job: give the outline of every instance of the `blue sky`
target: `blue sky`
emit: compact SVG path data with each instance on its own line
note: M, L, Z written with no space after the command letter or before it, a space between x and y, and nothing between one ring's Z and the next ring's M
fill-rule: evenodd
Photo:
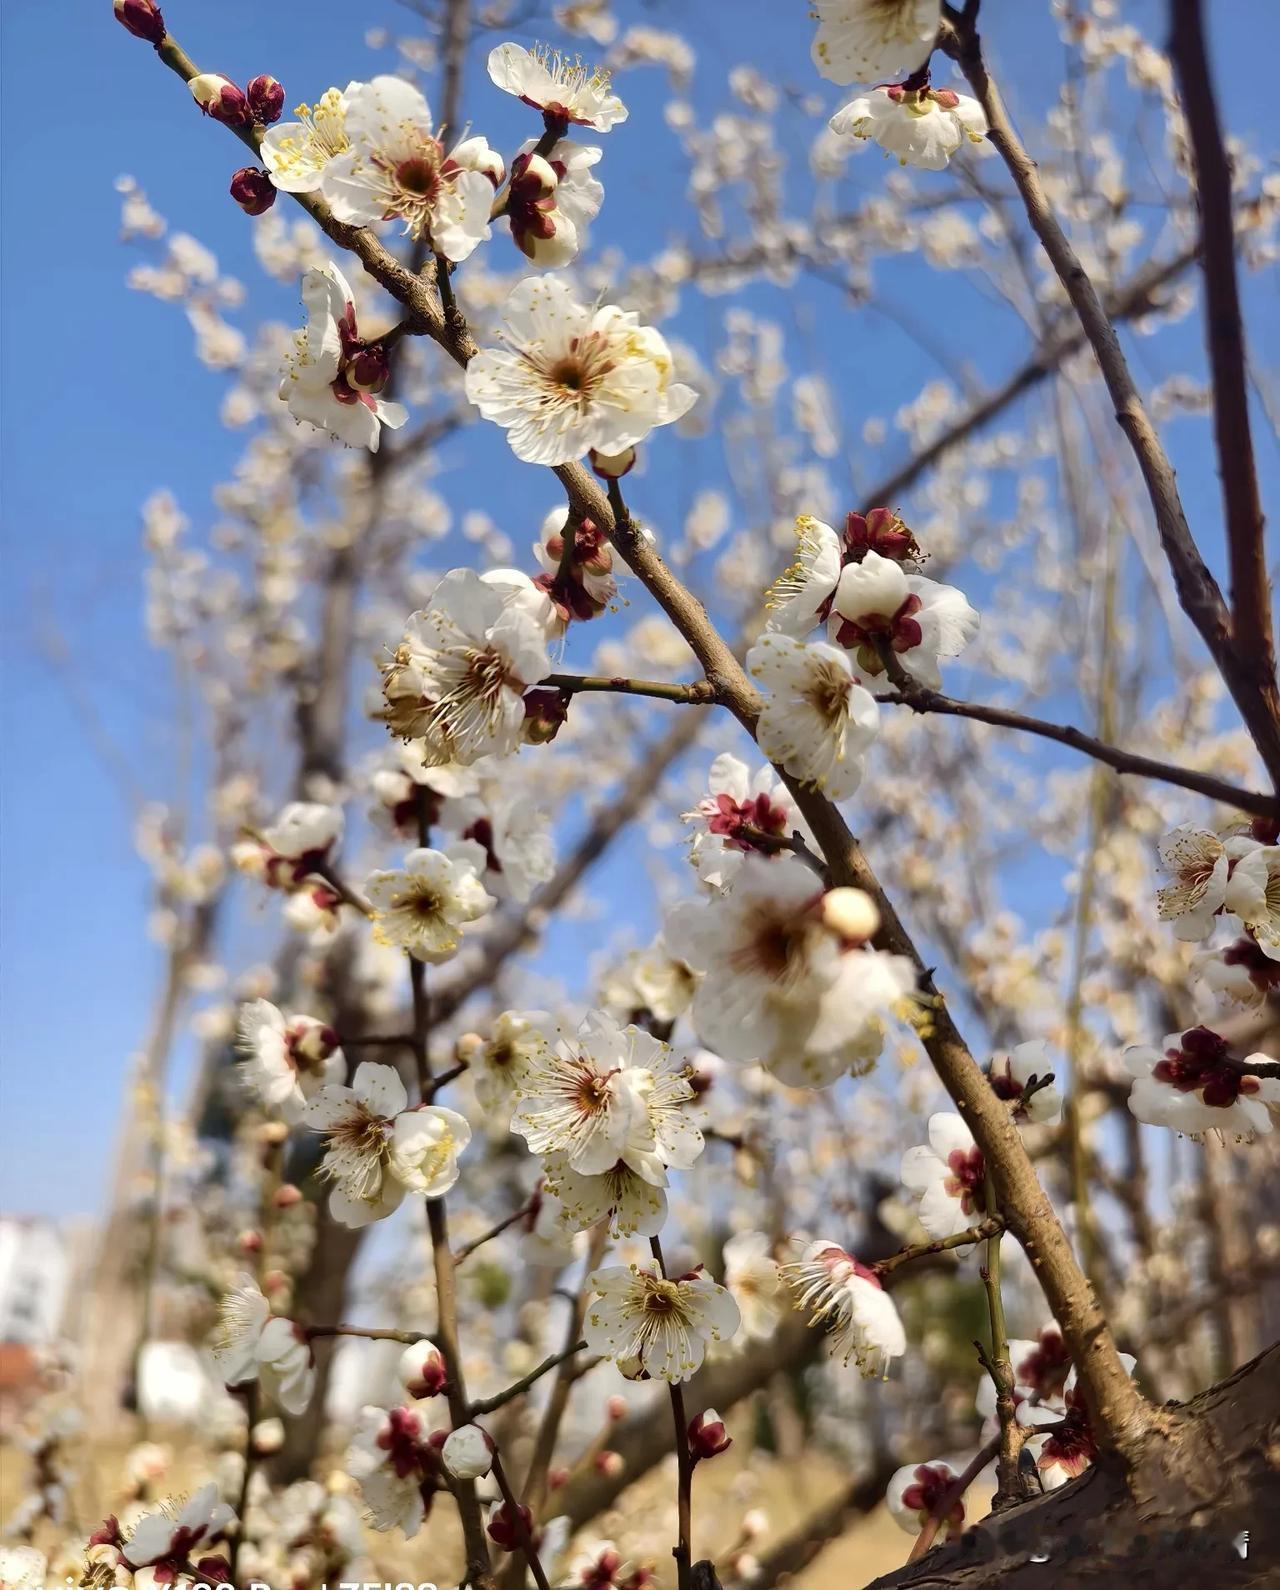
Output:
M204 240L250 289L250 314L291 316L292 298L262 276L252 257L250 226L224 196L237 147L195 113L180 84L113 22L109 0L8 0L0 12L3 48L0 141L4 169L2 410L5 651L0 795L4 880L0 919L4 1150L0 1158L0 1209L67 1214L94 1210L104 1184L126 1060L142 1041L161 959L145 932L148 875L134 853L120 771L104 755L83 703L143 796L171 795L172 700L163 659L143 635L138 505L158 485L172 488L199 529L209 521L209 495L242 446L215 422L225 378L195 363L183 315L123 285L134 254L119 241L118 175L131 172L172 226ZM174 0L165 10L175 33L200 63L243 80L264 69L285 81L289 102L392 64L360 42L365 26L412 32L412 12L384 0L354 8L337 0L220 0L217 6ZM836 106L839 93L809 69L803 0L703 0L696 5L621 3L621 21L686 26L700 57L695 102L724 99L724 70L741 59ZM687 211L669 223L665 178L682 168L675 142L662 130L643 143L667 93L653 70L626 79L632 121L609 136L604 171L610 194L594 240L651 251L659 235L694 236ZM1026 345L1023 333L958 281L904 266L904 293L928 320L927 291L946 292L941 335L981 377L995 381ZM1039 3L987 0L998 60L1019 72L1015 111L1047 100L1062 60ZM1233 130L1249 133L1251 112L1267 102L1270 63L1255 34L1267 0L1212 7L1219 78L1229 61L1234 90L1226 112ZM905 398L929 371L898 329L862 316L856 345L831 352L829 376L854 388L863 371L896 368ZM1216 565L1218 498L1199 428L1180 421L1169 436L1191 519ZM522 108L492 91L482 71L488 37L470 52L466 114L503 149L530 131ZM522 502L522 482L496 435L465 442L467 463L493 464L494 513ZM1203 368L1194 320L1136 365L1144 383L1178 366ZM678 470L645 481L649 513L673 519L702 481ZM1253 283L1255 357L1276 330L1275 302ZM889 168L867 158L851 163L849 183L865 191ZM1265 433L1258 438L1266 491L1276 488L1276 451ZM901 442L866 463L871 476L900 457ZM678 329L695 342L704 306L692 298L692 319ZM777 311L777 294L762 288L756 301ZM55 634L67 649L56 663L49 648Z

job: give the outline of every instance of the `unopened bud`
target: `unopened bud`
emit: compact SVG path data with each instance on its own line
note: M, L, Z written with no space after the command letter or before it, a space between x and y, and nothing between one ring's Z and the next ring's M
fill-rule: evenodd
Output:
M432 1343L425 1341L408 1346L401 1356L398 1367L398 1376L400 1383L411 1397L417 1400L432 1398L444 1391L447 1381L446 1367L442 1355Z
M259 1129L259 1141L263 1146L270 1147L278 1146L287 1140L289 1133L289 1127L282 1121L271 1121L263 1124Z
M256 1455L265 1456L278 1452L284 1444L285 1433L282 1421L278 1418L270 1418L261 1421L254 1426L252 1432L253 1449Z
M589 461L592 469L600 477L607 480L623 478L634 466L637 459L637 449L631 446L616 454L605 454L592 449L589 454Z
M866 942L879 927L880 917L874 901L865 891L851 887L838 887L827 892L822 899L821 912L824 925L848 942L858 944Z
M470 1064L484 1047L485 1041L481 1035L475 1032L468 1032L463 1034L456 1040L454 1053L456 1062Z
M164 39L166 31L162 13L152 0L114 0L114 10L116 18L132 35L157 45Z
M565 1466L555 1466L548 1470L547 1481L548 1489L553 1491L562 1487L568 1482L571 1471Z
M254 167L244 167L234 173L229 186L230 195L246 214L256 216L264 213L271 208L275 201L277 191L267 171Z
M517 155L513 160L511 171L511 188L517 191L520 198L526 203L553 194L558 186L558 176L550 162L535 153Z
M607 1478L618 1478L625 1470L625 1461L620 1452L607 1449L596 1454L594 1458L594 1466L598 1473Z
M749 1509L743 1517L741 1525L742 1538L747 1542L758 1538L767 1532L769 1525L768 1516L764 1509Z
M278 120L284 107L285 93L283 85L269 74L262 74L253 78L247 85L246 95L254 120L263 125L270 125Z
M191 79L188 86L203 113L227 125L235 127L250 126L253 121L253 115L243 91L228 79L218 74L202 73Z
M624 1417L627 1411L628 1405L625 1399L618 1395L613 1395L606 1401L606 1416L610 1422L615 1422Z
M523 697L525 716L522 733L525 742L531 744L544 744L553 741L567 717L568 707L567 700L556 688L546 688L527 691Z
M374 393L381 391L386 385L390 375L389 361L382 347L376 344L361 349L350 358L343 372L348 385L355 391Z
M709 1409L694 1418L689 1424L687 1433L690 1452L695 1462L711 1458L726 1450L733 1443L722 1420L714 1409Z
M523 1505L518 1505L519 1520L523 1528L518 1530L515 1516L505 1502L495 1510L488 1523L487 1530L490 1537L503 1551L513 1552L519 1543L521 1534L532 1534L532 1514L529 1508Z
M295 1206L303 1200L303 1194L300 1188L292 1183L285 1183L278 1188L274 1196L273 1202L276 1209L281 1210L287 1209Z
M247 1254L255 1254L261 1251L263 1244L262 1234L256 1230L246 1230L241 1232L237 1240L237 1244L241 1252Z
M451 1432L443 1444L442 1459L446 1470L457 1480L474 1480L488 1474L493 1464L494 1447L491 1438L477 1425L467 1424Z

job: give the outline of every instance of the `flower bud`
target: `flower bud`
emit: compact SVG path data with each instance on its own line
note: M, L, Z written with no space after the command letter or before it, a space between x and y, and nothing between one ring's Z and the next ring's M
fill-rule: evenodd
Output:
M625 1471L625 1460L619 1452L613 1450L605 1449L596 1454L593 1461L596 1471L606 1478L617 1478Z
M525 717L522 733L525 742L531 744L544 744L553 741L567 716L568 708L567 700L556 688L528 690L523 697Z
M533 152L515 156L512 162L511 175L511 189L518 190L522 199L526 202L549 196L557 190L558 177L553 165L543 157Z
M458 1037L455 1043L455 1060L459 1063L472 1063L485 1046L485 1039L477 1032L467 1032Z
M300 1188L291 1183L285 1183L278 1188L274 1196L274 1207L281 1211L295 1206L303 1200L303 1194Z
M749 1509L743 1517L741 1524L741 1532L743 1540L750 1541L757 1539L766 1533L769 1527L769 1521L767 1513L762 1509Z
M253 115L243 91L225 77L212 73L202 73L191 79L188 86L203 113L231 127L244 127L253 124Z
M515 1517L505 1502L493 1512L486 1529L490 1537L503 1551L510 1552L514 1551L519 1543L520 1533L532 1533L532 1514L529 1508L523 1505L518 1505L518 1511L523 1530L518 1532Z
M564 1486L569 1480L571 1471L566 1466L555 1466L548 1470L547 1479L547 1486L549 1490L554 1491Z
M270 125L278 120L284 107L285 93L283 85L269 74L262 74L253 78L247 85L246 95L254 120L263 125Z
M237 1240L237 1246L242 1253L249 1255L258 1253L262 1249L263 1243L262 1234L256 1230L246 1230L241 1232Z
M637 459L637 450L633 445L616 454L605 454L592 449L589 453L589 460L592 470L601 478L608 480L623 478L634 466Z
M488 1473L493 1464L493 1444L489 1436L475 1424L468 1424L452 1431L443 1444L442 1457L445 1469L456 1479L469 1480L480 1478Z
M150 0L114 0L114 10L116 18L132 35L157 45L164 39L166 30L161 10Z
M689 1424L687 1433L690 1452L694 1462L713 1457L726 1450L733 1443L722 1420L714 1409L709 1409L694 1418Z
M273 1147L278 1146L287 1140L289 1133L289 1127L282 1121L270 1121L262 1124L258 1131L258 1142L265 1147Z
M265 213L275 202L276 190L267 172L259 168L244 167L234 173L229 186L230 195L246 214L255 216Z
M849 887L839 887L829 891L823 896L821 907L823 923L847 942L857 945L866 942L877 930L880 920L878 909L869 895L860 889Z
M407 1393L417 1401L437 1396L445 1389L447 1378L444 1360L438 1349L431 1342L420 1342L407 1347L401 1356L398 1367L398 1378Z
M606 1402L606 1416L610 1422L615 1422L624 1417L628 1409L628 1405L625 1399L618 1395L613 1395Z
M276 1453L283 1447L285 1435L283 1422L278 1418L268 1418L255 1424L252 1431L252 1444L254 1453L259 1456L267 1456Z

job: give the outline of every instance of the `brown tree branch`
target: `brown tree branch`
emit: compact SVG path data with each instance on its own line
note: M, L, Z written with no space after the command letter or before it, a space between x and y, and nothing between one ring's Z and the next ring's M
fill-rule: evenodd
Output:
M1205 326L1212 380L1214 427L1226 523L1234 642L1242 668L1252 665L1257 690L1279 711L1263 513L1252 442L1248 396L1245 336L1237 279L1232 198L1232 172L1223 137L1208 59L1201 0L1171 0L1170 53L1178 80L1190 138L1201 221L1200 256L1205 282Z
M706 705L715 703L715 693L706 680L689 683L675 683L633 679L621 676L607 677L552 673L541 682L545 686L555 688L568 695L587 692L599 692L648 697L679 703Z

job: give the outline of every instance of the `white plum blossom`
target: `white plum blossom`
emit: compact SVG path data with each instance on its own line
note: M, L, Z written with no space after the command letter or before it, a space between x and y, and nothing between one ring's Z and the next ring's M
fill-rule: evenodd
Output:
M1245 935L1220 950L1202 951L1192 958L1193 977L1215 997L1237 1005L1253 1008L1261 1007L1270 995L1280 992L1280 962L1270 957L1252 937Z
M615 1164L601 1173L585 1175L572 1169L564 1156L552 1154L545 1159L546 1193L556 1200L561 1211L561 1222L567 1231L585 1231L607 1218L611 1235L621 1240L633 1236L653 1237L660 1232L666 1221L668 1206L665 1190L668 1180L664 1164L657 1154L626 1147Z
M1014 1375L1013 1399L1017 1421L1024 1426L1033 1427L1044 1410L1062 1413L1064 1385L1071 1367L1070 1355L1057 1323L1052 1321L1042 1327L1036 1339L1009 1339L1009 1359ZM997 1402L995 1386L989 1374L980 1379L976 1399L976 1410L982 1418L989 1421L997 1419Z
M324 268L311 268L303 276L301 294L308 318L307 326L295 335L295 349L286 361L279 392L291 415L337 437L344 445L378 451L382 425L395 430L405 424L409 414L402 404L379 396L390 376L386 355L378 344L366 344L358 334L352 290L338 266L331 261Z
M1231 1059L1226 1038L1203 1026L1165 1036L1160 1052L1148 1046L1133 1046L1125 1051L1125 1068L1134 1079L1127 1106L1136 1119L1195 1137L1212 1129L1242 1137L1269 1133L1272 1126L1270 1109L1280 1105L1280 1078L1256 1076L1248 1071L1251 1061L1265 1067L1272 1063L1265 1054L1252 1055L1237 1064Z
M949 1111L931 1115L928 1124L929 1143L908 1149L901 1159L900 1178L906 1188L920 1196L918 1219L931 1240L945 1240L979 1223L985 1216L985 1161L962 1117Z
M1227 851L1217 834L1184 824L1164 835L1159 842L1158 851L1161 868L1172 875L1173 881L1157 891L1157 908L1160 919L1172 922L1175 935L1182 940L1201 941L1211 933L1215 916L1222 910L1226 895L1229 867Z
M694 390L674 380L674 360L660 332L640 324L637 315L611 305L585 306L575 301L570 284L555 276L525 279L512 290L503 310L505 348L483 349L468 363L465 379L466 396L486 418L504 427L515 456L527 462L554 465L572 462L592 450L614 455L644 439L653 429L679 420L697 400Z
M532 617L469 569L454 569L440 580L427 607L411 615L393 660L384 673L385 718L393 734L422 742L428 763L469 765L486 755L506 756L518 749L525 719L523 692L551 672L543 632Z
M612 1013L634 1021L646 1012L659 1022L672 1023L687 1010L694 996L697 979L687 964L668 950L664 936L660 933L647 947L630 952L601 979L598 1002Z
M860 561L845 566L835 592L828 628L832 643L856 652L856 664L873 694L886 693L894 688L877 647L887 644L904 670L925 686L936 689L942 685L938 659L958 656L977 631L979 617L960 590L905 571L901 563L868 550Z
M863 774L863 756L879 731L879 708L862 684L844 651L822 642L807 645L783 634L770 632L761 637L746 654L746 668L766 691L757 726L757 741L763 753L801 782L822 790L831 800L843 800L857 790Z
M265 130L260 147L260 155L275 187L286 193L311 193L319 190L328 162L349 148L346 126L346 99L340 90L331 86L312 107L304 103L294 109L295 121L276 123Z
M314 1017L296 1014L287 1016L265 998L248 1002L241 1010L238 1028L238 1046L244 1055L239 1068L241 1077L255 1097L291 1125L299 1121L309 1099L325 1085L338 1082L345 1074L346 1060L334 1030Z
M885 1373L890 1360L905 1354L906 1336L896 1308L875 1271L835 1243L821 1239L808 1244L799 1261L780 1267L780 1277L793 1294L795 1308L810 1312L810 1326L822 1323L828 1328L831 1356L846 1366L852 1358L865 1376Z
M483 582L499 591L506 606L518 608L536 622L548 644L563 637L567 625L559 606L549 590L541 583L519 569L486 570L480 577Z
M737 1305L727 1290L699 1272L667 1280L656 1265L629 1265L598 1269L588 1279L590 1297L583 1333L590 1349L628 1368L631 1379L643 1375L674 1383L688 1379L701 1367L709 1343L731 1339L741 1322Z
M1026 1446L1035 1456L1041 1482L1046 1490L1052 1490L1079 1476L1096 1459L1098 1447L1084 1395L1077 1383L1077 1372L1074 1365L1067 1375L1062 1395L1063 1411L1059 1416L1054 1410L1044 1410L1037 1419L1037 1425L1057 1418L1048 1433L1038 1433L1027 1440ZM1123 1352L1118 1355L1125 1370L1131 1374L1136 1363L1134 1356Z
M853 1066L864 1067L879 1049L878 1020L914 987L914 972L908 960L858 946L877 926L878 919L870 899L856 890L826 891L808 867L791 856L772 862L749 855L730 889L701 906L690 903L669 916L665 934L674 948L702 978L694 998L692 1020L701 1041L726 1060L760 1060L791 1086L826 1086Z
M420 815L430 828L440 821L447 802L475 794L479 786L479 772L474 768L454 764L426 765L427 747L414 740L396 741L393 749L395 767L379 767L370 777L370 788L376 800L375 815L382 817L385 825L398 835L418 832Z
M842 571L844 549L840 536L831 526L811 515L800 515L796 521L796 559L770 588L766 598L770 627L800 640L826 616Z
M810 54L821 76L841 86L862 82L877 83L900 71L913 71L927 61L938 32L940 17L939 0L811 0L812 12L819 23Z
M493 1445L486 1433L475 1424L467 1424L453 1430L442 1444L441 1458L446 1471L456 1479L477 1479L490 1472L493 1462Z
M771 1338L784 1311L784 1297L781 1286L779 1266L772 1254L772 1243L765 1233L757 1231L738 1232L725 1242L723 1249L724 1282L740 1309L743 1337L752 1340L767 1340Z
M608 536L590 519L579 519L573 527L569 563L565 564L565 538L570 528L565 508L551 510L544 518L540 536L533 545L533 553L544 573L540 578L561 619L562 631L570 619L588 620L608 608L616 599L619 590L613 573L614 559Z
M344 825L341 808L317 802L289 802L281 811L275 820L262 831L261 840L272 856L297 863L308 871L324 860L341 839Z
M689 856L702 882L715 889L725 888L737 874L745 855L753 852L767 856L784 853L768 846L767 839L786 840L796 831L809 841L812 837L791 795L768 763L751 776L746 764L727 751L716 757L709 770L708 792L693 809L682 814L682 820L694 828Z
M383 1532L398 1528L410 1539L414 1537L425 1519L424 1480L438 1472L438 1460L419 1410L406 1407L382 1408L364 1406L344 1461L345 1471L358 1481L375 1529Z
M611 89L609 72L585 66L578 57L571 58L540 44L532 51L513 42L503 43L490 52L487 64L490 78L499 89L511 94L555 120L582 125L604 133L628 118L627 108Z
M1029 1099L1024 1099L1025 1088L1034 1078L1038 1083L1054 1072L1047 1044L1042 1040L1032 1040L1016 1046L1010 1051L995 1053L988 1069L988 1077L996 1094L1011 1105L1013 1118L1020 1123L1053 1124L1059 1120L1063 1106L1063 1095L1053 1083L1036 1087Z
M1280 961L1280 845L1254 846L1245 841L1227 847L1236 857L1226 889L1225 902L1227 910L1238 916L1263 953L1270 959Z
M966 140L982 144L988 131L985 115L977 100L946 89L921 88L911 89L892 84L873 88L838 111L829 122L832 133L876 142L888 153L896 156L901 164L932 170L942 170Z
M0 1590L43 1590L47 1582L48 1563L44 1553L30 1546L0 1546Z
M458 1180L458 1156L471 1140L471 1129L465 1118L456 1111L437 1105L422 1105L402 1112L394 1120L391 1136L389 1164L392 1174L408 1189L430 1198L441 1198Z
M444 829L462 841L473 841L484 853L485 865L480 875L483 886L499 900L529 901L537 888L551 880L555 870L555 853L550 813L525 793L495 779L483 779L477 795L448 803L442 818Z
M416 959L438 965L456 954L467 929L490 912L495 903L477 876L485 861L481 849L468 841L443 850L416 848L406 856L403 868L376 871L365 880L364 891L371 906L374 938L378 943L403 949Z
M484 1111L503 1124L508 1120L530 1069L545 1056L549 1044L545 1034L551 1017L544 1011L502 1011L493 1022L487 1040L473 1033L459 1043L459 1055L466 1059L478 1102Z
M590 170L602 158L602 149L563 138L545 155L535 153L537 140L529 139L513 159L504 212L516 244L532 263L554 269L569 264L587 244L588 224L598 215L604 196L603 186Z
M210 1482L194 1493L180 1509L149 1512L139 1520L121 1547L124 1563L133 1570L160 1565L180 1571L187 1561L225 1532L235 1519L234 1511L220 1500L216 1483Z
M406 1110L408 1100L404 1085L394 1067L366 1060L357 1069L351 1086L327 1086L310 1101L304 1118L307 1125L328 1135L320 1171L334 1183L329 1209L336 1220L350 1227L360 1227L393 1212L403 1200L406 1188L391 1170L392 1136L396 1117Z
M400 77L384 75L349 85L345 95L345 132L350 146L326 163L320 188L339 222L365 227L386 219L399 219L407 236L428 242L433 250L455 263L467 259L479 242L490 236L489 218L495 189L489 175L494 156L483 139L473 138L447 155L435 131L429 104L418 89Z
M895 1471L886 1489L885 1502L896 1523L909 1534L918 1535L928 1520L937 1514L950 1488L958 1477L956 1470L943 1459L915 1465L909 1464ZM957 1540L964 1533L965 1513L964 1496L959 1494L939 1522L944 1539Z
M231 1386L258 1379L287 1413L302 1414L309 1403L315 1386L315 1368L311 1349L304 1332L291 1320L272 1316L267 1300L249 1274L242 1274L221 1303L219 1322L212 1339L214 1362L224 1382Z

